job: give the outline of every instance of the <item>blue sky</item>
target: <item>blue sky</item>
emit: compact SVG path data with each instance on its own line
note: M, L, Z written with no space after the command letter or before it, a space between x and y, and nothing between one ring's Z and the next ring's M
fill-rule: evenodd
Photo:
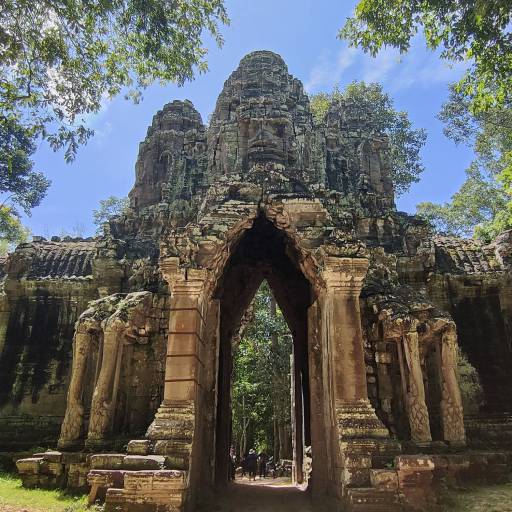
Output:
M103 110L89 119L89 124L96 132L95 137L80 151L74 164L65 164L62 153L54 153L42 143L35 156L36 168L45 172L53 183L46 198L24 222L35 235L49 236L78 231L86 235L93 234L92 212L101 200L111 195L125 196L134 182L134 170L139 144L143 139L153 116L164 104L175 99L190 99L206 121L227 78L244 55L254 50L267 49L279 53L288 65L290 73L302 80L308 92L329 91L337 82L343 86L354 80L379 81L393 98L397 108L408 112L415 126L428 129L428 141L422 155L426 170L420 183L413 186L410 192L397 199L397 208L413 213L418 202L428 200L439 202L448 200L464 180L464 172L473 156L468 148L456 146L443 136L441 123L435 117L447 95L447 84L459 78L463 71L460 66L450 67L425 47L422 39L415 40L410 53L401 57L394 51L386 50L373 59L336 38L338 30L355 7L356 1L322 0L227 0L226 4L232 25L221 29L226 44L220 49L207 37L209 71L181 88L171 84L163 87L155 85L146 90L143 101L136 106L120 97L105 103Z

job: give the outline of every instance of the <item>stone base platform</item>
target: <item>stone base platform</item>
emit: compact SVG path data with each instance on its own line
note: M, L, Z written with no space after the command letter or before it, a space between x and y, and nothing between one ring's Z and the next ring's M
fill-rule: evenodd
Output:
M357 485L347 488L344 500L350 512L372 512L419 511L430 510L436 503L436 496L443 485L455 487L470 484L494 484L508 481L512 458L510 454L491 452L465 452L460 454L402 455L395 457L393 467L378 469L369 469L370 486Z
M341 496L347 511L388 512L415 510L426 510L435 504L437 493L442 486L480 485L500 483L508 481L512 459L512 452L462 451L458 453L441 453L397 455L400 446L397 442L381 440L374 442L358 439L344 442L344 464L341 475L343 491ZM187 509L189 476L187 471L173 468L173 459L162 455L147 455L151 447L147 440L130 442L128 454L93 454L50 451L17 461L17 467L24 486L50 488L62 487L89 492L89 503L105 502L105 512L181 512Z
M485 414L487 415L469 416L465 417L465 426L468 445L472 448L477 449L497 450L504 449L512 450L512 415L508 414Z
M346 489L356 487L365 487L370 486L370 473L372 469L378 469L393 465L396 456L402 453L401 445L398 441L387 439L340 439L340 445L341 457L340 462L341 466L339 469L341 477L340 481L344 490L343 495L346 495Z
M118 470L91 470L88 476L88 481L91 486L88 503L105 502L105 512L172 512L184 510L188 486L186 472L177 470L142 470L138 471Z
M146 441L132 441L128 447L128 454L101 454L90 456L91 470L88 475L87 479L90 486L89 503L105 502L105 512L172 512L184 510L188 494L188 472L180 469L170 469L173 460L162 455L146 455L150 444Z

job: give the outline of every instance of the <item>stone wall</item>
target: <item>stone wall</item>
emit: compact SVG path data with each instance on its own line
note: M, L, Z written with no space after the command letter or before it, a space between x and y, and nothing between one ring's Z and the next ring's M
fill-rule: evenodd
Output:
M5 449L21 449L33 446L51 446L56 442L66 407L66 397L71 368L72 344L75 323L88 301L97 296L97 287L92 278L91 262L94 245L91 241L48 242L36 241L19 247L16 253L5 265L6 274L3 279L2 314L4 321L0 342L0 444Z

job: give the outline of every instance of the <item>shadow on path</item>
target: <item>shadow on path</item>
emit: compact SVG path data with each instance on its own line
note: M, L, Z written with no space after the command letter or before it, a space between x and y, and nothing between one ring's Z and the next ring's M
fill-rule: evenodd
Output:
M228 485L224 490L220 492L214 505L209 508L212 512L314 512L318 510L312 506L309 494L293 485L286 479L250 481L246 480L236 481Z

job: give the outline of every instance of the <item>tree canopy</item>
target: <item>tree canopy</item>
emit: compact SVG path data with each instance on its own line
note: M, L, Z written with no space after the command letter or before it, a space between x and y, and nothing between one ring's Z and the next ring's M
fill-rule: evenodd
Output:
M444 104L439 117L445 124L445 134L457 144L466 144L474 148L475 158L466 173L466 179L458 192L452 197L451 201L442 205L427 202L418 204L418 213L430 220L436 229L452 234L466 236L474 235L485 240L489 241L504 230L512 228L512 110L509 105L476 112L471 111L470 99L452 85L448 101Z
M332 92L315 94L311 96L311 108L316 122L323 122L330 106L334 102L342 100L354 102L364 113L370 125L374 126L376 132L384 133L389 136L390 146L390 158L392 177L397 195L406 192L412 183L418 182L421 174L424 170L420 153L427 137L425 129L414 129L406 112L396 110L392 99L378 83L368 83L355 81L347 86L342 92L337 86Z
M4 0L0 15L0 113L2 117L15 116L23 126L32 128L35 135L41 135L48 140L53 148L66 147L66 159L72 159L79 144L85 142L92 133L81 116L99 111L104 99L115 96L124 90L127 96L138 99L145 88L155 81L183 83L193 78L194 70L204 71L206 50L202 45L202 33L205 28L221 43L218 26L228 21L222 0L181 0L177 2L166 0L87 1L83 0Z
M348 40L352 46L357 46L375 56L385 46L391 46L403 53L410 49L412 39L421 31L429 48L434 49L441 48L441 56L451 62L465 62L468 66L466 73L457 85L457 89L471 100L471 109L475 112L503 106L510 102L512 92L512 37L511 30L512 12L510 0L360 0L356 7L354 16L348 19L338 35Z
M4 242L3 246L26 240L27 233L20 221L20 209L29 215L32 208L40 204L50 184L49 180L41 173L33 170L34 163L30 158L36 148L31 130L19 124L15 117L10 116L0 120L0 193L2 197L2 203L0 207L0 239Z
M46 140L54 150L64 148L66 161L72 161L80 144L85 144L94 133L87 124L87 116L100 110L104 101L123 92L135 101L140 99L145 88L155 81L183 83L207 68L202 38L205 30L211 33L218 43L222 44L218 26L229 22L222 0L126 0L122 1L82 0L3 0L0 14L0 192L10 199L14 206L2 210L4 222L0 227L0 237L12 237L13 233L6 228L20 222L15 205L20 206L27 213L42 200L50 183L42 174L33 171L31 157L40 138Z

